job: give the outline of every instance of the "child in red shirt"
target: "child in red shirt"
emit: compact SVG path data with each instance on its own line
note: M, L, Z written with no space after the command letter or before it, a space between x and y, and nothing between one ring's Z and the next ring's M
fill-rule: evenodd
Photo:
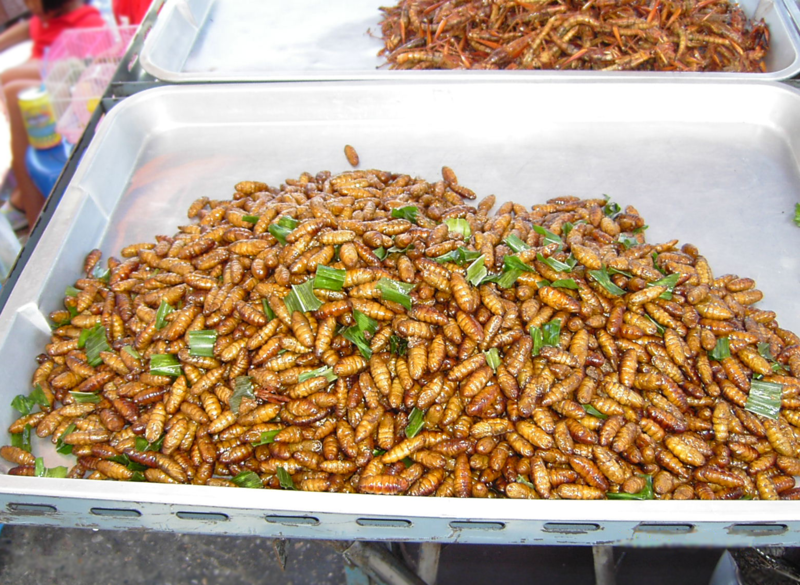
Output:
M150 5L152 0L113 0L113 11L116 17L118 24L123 25L137 25L141 23Z
M19 22L0 34L0 51L30 39L33 43L31 58L23 64L0 73L0 79L10 125L12 160L12 168L18 186L0 211L6 214L14 229L21 229L26 223L32 225L41 211L47 194L40 193L29 176L25 164L25 154L28 147L28 139L18 101L19 93L31 87L38 87L41 83L41 60L46 50L64 30L76 28L93 28L105 26L105 21L95 8L85 5L84 0L25 0L26 5L33 15L30 20Z

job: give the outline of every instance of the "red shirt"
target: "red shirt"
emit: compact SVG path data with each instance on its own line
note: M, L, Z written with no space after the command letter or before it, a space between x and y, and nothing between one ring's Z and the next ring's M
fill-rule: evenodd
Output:
M137 25L141 23L150 5L152 0L113 0L113 11L119 25L125 24L124 20L127 20L127 24L132 25Z
M42 59L45 49L51 46L58 36L65 30L79 28L101 28L107 25L97 9L88 5L84 5L71 12L43 21L39 16L33 16L29 23L29 31L30 37L33 42L32 59Z

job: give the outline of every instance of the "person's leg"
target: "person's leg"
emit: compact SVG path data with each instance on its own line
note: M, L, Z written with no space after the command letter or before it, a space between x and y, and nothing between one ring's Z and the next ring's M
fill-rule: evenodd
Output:
M41 80L19 79L8 82L2 86L8 113L11 139L11 152L12 158L11 165L16 178L18 187L11 197L11 204L26 213L29 224L33 224L38 216L44 203L44 196L37 188L28 174L25 162L25 156L29 144L18 100L18 94L28 88L38 86Z

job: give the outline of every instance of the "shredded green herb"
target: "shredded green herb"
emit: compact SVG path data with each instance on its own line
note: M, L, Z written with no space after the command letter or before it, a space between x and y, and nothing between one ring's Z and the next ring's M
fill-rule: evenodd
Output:
M716 345L714 349L708 353L708 357L713 360L722 361L723 359L731 357L730 347L729 342L728 336L717 339Z
M471 236L471 228L469 223L466 219L460 218L451 218L444 221L445 225L447 225L449 232L456 233L462 236L465 241Z
M246 397L252 399L256 399L253 390L252 378L249 376L240 376L235 379L234 386L234 391L229 401L230 408L233 412L238 414L242 399Z
M416 407L414 407L411 412L408 419L408 425L406 426L405 433L406 437L410 439L416 436L422 429L424 425L424 412Z
M773 420L777 420L780 413L783 390L783 385L759 380L752 380L749 395L744 409L755 414L769 418Z
M155 354L151 356L150 367L150 374L174 377L182 376L182 370L179 362L176 356L172 354Z
M322 289L336 291L341 291L345 282L346 274L346 270L333 268L326 266L318 265L316 271L313 288L318 289Z
M391 217L395 218L404 219L409 221L414 224L417 224L418 207L414 206L405 206L401 207L392 209L391 213Z
M230 480L240 488L258 489L263 488L263 485L259 476L254 471L242 471Z

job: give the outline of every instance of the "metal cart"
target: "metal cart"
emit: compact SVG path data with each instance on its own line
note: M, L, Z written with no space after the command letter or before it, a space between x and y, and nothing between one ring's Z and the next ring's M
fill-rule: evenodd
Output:
M479 189L497 185L507 198L520 198L513 185L536 169L535 191L564 187L544 170L583 172L564 159L571 152L598 147L608 140L618 166L589 168L609 180L625 172L636 180L613 183L621 199L630 197L647 217L697 201L691 181L712 172L718 184L703 208L715 212L715 198L724 192L731 207L750 205L752 184L770 193L769 205L755 205L745 221L725 215L740 235L772 222L797 200L800 94L794 81L775 82L800 72L797 31L781 11L786 39L777 75L765 74L764 79L643 79L623 74L607 81L578 75L566 81L549 75L511 80L494 74L475 80L459 73L447 79L411 75L400 85L381 72L374 78L344 73L317 81L247 78L225 77L158 79L143 69L144 41L163 6L162 18L187 18L176 6L156 0L68 162L0 296L0 306L14 314L0 320L2 364L27 363L27 348L48 331L41 307L55 303L80 254L98 245L111 249L132 237L147 237L176 223L170 208L183 209L198 182L212 181L228 189L232 173L256 172L266 160L295 161L294 166L273 169L275 181L305 169L348 134L358 138L377 166L394 168L399 160L423 174L442 164L411 148L422 133L466 168L481 159L493 170L473 179ZM424 542L420 564L424 580L435 574L438 542L594 545L598 583L611 583L611 546L774 546L798 543L800 508L789 502L607 502L417 499L361 495L276 492L203 487L113 483L0 476L0 522L52 525L331 540L351 560L377 580L414 584L420 580L384 548L361 541ZM693 242L714 247L724 271L726 251L747 259L765 289L779 291L792 276L791 267L775 272L764 258L791 260L800 240L792 228L776 227L763 246L750 240L714 242L720 233L700 234ZM519 144L503 145L504 134L491 130L491 123L513 124L515 117L506 111L474 112L501 96L513 104L526 103L548 108L548 117L521 112L520 121L537 125L537 135ZM256 116L274 132L267 137L259 126L246 131L262 149L255 153L235 152L233 162L210 157L229 127L244 128ZM309 120L319 124L317 145L268 147L274 137L284 138ZM646 177L667 178L682 170L683 194L661 192L655 183L646 197L636 194ZM186 137L198 139L207 169L199 169L176 148ZM800 328L789 293L776 294L773 304L789 327ZM704 220L661 220L664 234L697 233ZM479 139L487 150L461 155L447 148L455 144L475 144ZM123 223L125 216L144 213L149 221L136 227ZM393 159L375 128L393 138L392 148L402 157ZM518 154L538 140L553 154L532 150L529 158ZM708 106L694 110L688 104L702 97ZM158 207L156 189L169 188ZM26 377L9 372L10 385ZM78 244L81 251L70 257L69 244ZM653 166L641 150L652 148ZM631 124L619 129L623 112ZM711 160L711 167L698 166L697 160ZM171 168L167 183L158 173ZM643 166L626 170L632 159ZM104 181L97 180L97 169L104 169ZM125 140L134 142L122 156Z

